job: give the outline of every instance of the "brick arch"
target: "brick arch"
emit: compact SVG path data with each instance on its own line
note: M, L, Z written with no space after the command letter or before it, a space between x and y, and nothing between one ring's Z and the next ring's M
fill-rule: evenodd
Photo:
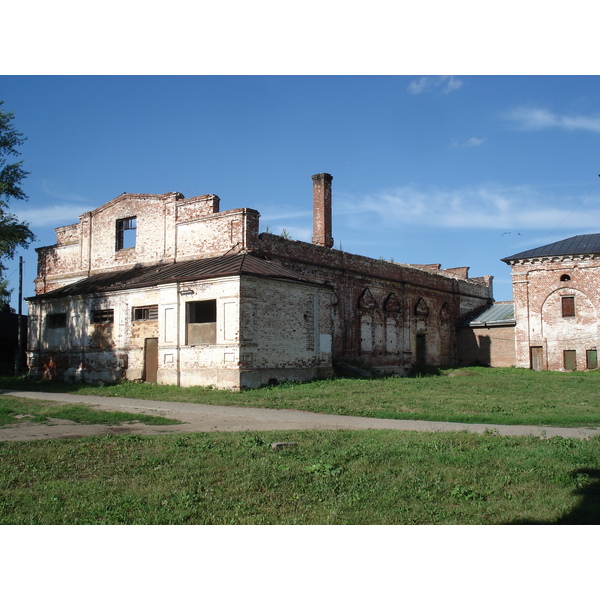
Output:
M449 324L452 319L452 311L448 303L446 302L445 301L441 308L440 313L440 320L442 324Z
M429 307L426 301L421 297L416 303L414 309L414 314L418 317L427 317L430 311Z
M360 310L372 310L377 308L377 303L371 292L369 288L365 288L361 294L358 299L357 305Z
M401 308L400 302L398 298L394 292L390 292L384 301L383 306L384 311L389 312L400 312Z
M596 347L600 341L598 321L598 311L591 298L585 293L574 287L563 287L553 290L544 300L538 316L530 314L531 328L535 327L535 320L539 323L539 338L545 340L548 363L553 370L563 367L563 350L576 350L578 366L582 369L586 350ZM573 296L575 300L575 315L571 317L562 317L562 303L561 298L564 296ZM538 336L538 332L534 331L534 335Z

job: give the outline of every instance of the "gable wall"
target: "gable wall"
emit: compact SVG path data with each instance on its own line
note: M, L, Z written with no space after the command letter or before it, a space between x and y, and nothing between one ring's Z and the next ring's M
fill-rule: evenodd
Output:
M530 347L542 347L544 360L543 368L550 370L564 370L563 350L575 350L577 354L577 370L586 369L586 350L595 349L600 343L599 315L600 311L600 259L589 257L558 257L550 259L524 260L512 265L513 289L516 323L516 363L518 367L531 368ZM575 296L576 317L562 317L561 296ZM561 275L569 275L570 281L560 281Z
M137 265L145 265L221 255L228 251L251 248L258 236L258 213L250 209L236 209L219 213L219 198L211 195L185 199L179 193L161 195L145 195L125 194L95 210L81 215L79 224L57 228L57 244L38 249L38 275L36 279L36 295L53 290L98 272L130 268ZM116 249L116 224L118 219L136 217L135 247Z

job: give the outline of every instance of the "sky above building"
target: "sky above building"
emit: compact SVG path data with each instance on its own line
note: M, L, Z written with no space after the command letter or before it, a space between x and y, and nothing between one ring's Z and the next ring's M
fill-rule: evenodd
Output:
M24 257L24 296L34 295L37 247L55 244L54 228L78 222L79 216L126 192L160 194L177 190L187 197L211 193L221 197L221 211L245 206L260 211L261 229L309 242L312 236L312 174L327 172L333 175L333 247L352 253L404 263L441 263L442 268L469 266L471 278L492 274L495 300L512 300L510 269L501 258L575 235L600 232L600 78L596 76L327 76L41 76L7 75L0 77L0 94L5 110L15 112L14 126L27 137L20 156L29 175L23 186L30 201L11 205L15 215L29 223L37 238L29 250L18 253ZM14 290L11 306L17 307L18 261L12 260L6 273Z

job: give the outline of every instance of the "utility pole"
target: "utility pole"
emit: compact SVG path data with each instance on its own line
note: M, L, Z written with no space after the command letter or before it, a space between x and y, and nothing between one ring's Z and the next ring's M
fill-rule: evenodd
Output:
M23 283L23 257L19 256L19 284L18 307L18 345L17 354L15 362L15 376L19 376L21 372L21 365L23 349L23 344L22 309Z

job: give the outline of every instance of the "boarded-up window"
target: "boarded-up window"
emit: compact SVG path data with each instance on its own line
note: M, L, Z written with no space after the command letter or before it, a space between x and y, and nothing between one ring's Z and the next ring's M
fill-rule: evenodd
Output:
M564 360L564 366L565 370L576 370L577 366L576 355L576 350L563 350Z
M135 321L158 320L158 305L148 305L150 306L134 307L133 310L133 320Z
M216 323L217 317L216 300L204 300L206 301L187 302L187 345L208 344L216 344Z
M91 322L96 324L101 323L114 323L114 311L111 309L100 309L98 310L93 310L91 316Z
M571 296L562 297L562 317L575 317L575 298Z
M587 368L590 369L595 369L598 367L597 350L593 349L595 350L587 350L586 353L586 360Z

